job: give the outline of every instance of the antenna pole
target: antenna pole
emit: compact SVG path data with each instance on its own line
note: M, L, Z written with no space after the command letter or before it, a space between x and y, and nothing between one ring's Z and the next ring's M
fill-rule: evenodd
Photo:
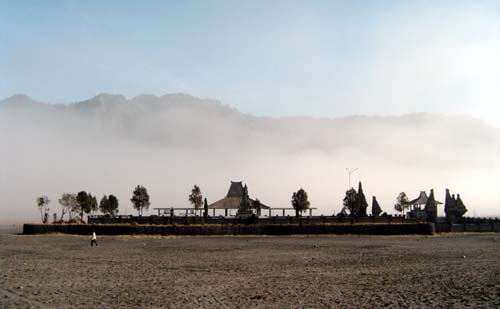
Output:
M358 170L358 168L346 168L347 174L348 172L349 188L351 188L351 174Z

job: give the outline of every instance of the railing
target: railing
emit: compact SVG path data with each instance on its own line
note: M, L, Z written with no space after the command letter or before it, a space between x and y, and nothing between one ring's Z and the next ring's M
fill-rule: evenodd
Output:
M128 223L143 224L231 224L247 223L278 224L293 224L297 223L306 224L321 224L325 223L329 224L338 223L346 224L367 223L384 223L388 224L395 223L420 223L424 221L416 219L409 219L399 216L371 217L357 217L325 216L303 216L299 217L291 216L275 216L269 217L263 216L259 217L241 218L218 216L209 216L205 218L201 216L159 216L153 215L151 216L119 216L115 217L97 216L89 216L88 224L124 224Z

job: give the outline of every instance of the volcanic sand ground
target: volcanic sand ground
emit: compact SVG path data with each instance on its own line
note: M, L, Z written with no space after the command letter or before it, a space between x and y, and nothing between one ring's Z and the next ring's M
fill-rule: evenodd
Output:
M0 308L121 308L125 307L208 308L281 308L396 307L400 308L457 307L489 308L500 307L500 236L480 234L437 236L365 237L356 236L264 237L98 237L99 246L90 248L90 237L57 235L43 236L24 236L2 233L0 237Z

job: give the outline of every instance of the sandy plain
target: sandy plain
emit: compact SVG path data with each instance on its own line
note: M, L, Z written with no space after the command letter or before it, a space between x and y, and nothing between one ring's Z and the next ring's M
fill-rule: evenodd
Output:
M436 236L364 237L357 236L259 237L98 237L98 247L90 248L90 237L61 235L25 236L8 233L0 233L0 307L5 308L343 308L347 307L360 308L392 307L397 308L428 308L432 307L455 308L500 308L500 236L489 234L471 234Z

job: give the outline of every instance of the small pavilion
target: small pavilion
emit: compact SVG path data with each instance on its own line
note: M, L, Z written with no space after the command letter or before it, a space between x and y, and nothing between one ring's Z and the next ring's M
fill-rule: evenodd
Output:
M424 219L428 218L426 213L425 208L429 199L429 197L426 193L425 191L421 191L418 197L410 201L409 200L410 207L410 211L406 214L410 218L420 219ZM434 200L436 208L438 204L443 204L443 203L436 200Z
M410 210L416 210L414 209L420 210L424 208L428 200L428 197L425 191L421 191L419 196L409 202L410 206ZM436 204L443 204L443 203L436 200Z
M240 206L243 197L244 191L243 185L241 181L237 182L232 181L226 197L208 205L208 209L213 211L213 216L217 215L216 214L216 210L224 210L224 216L233 215L232 212L236 213ZM255 209L259 212L254 205L256 200L249 198L250 208ZM260 202L260 209L270 209L270 207ZM261 215L258 212L257 215Z

